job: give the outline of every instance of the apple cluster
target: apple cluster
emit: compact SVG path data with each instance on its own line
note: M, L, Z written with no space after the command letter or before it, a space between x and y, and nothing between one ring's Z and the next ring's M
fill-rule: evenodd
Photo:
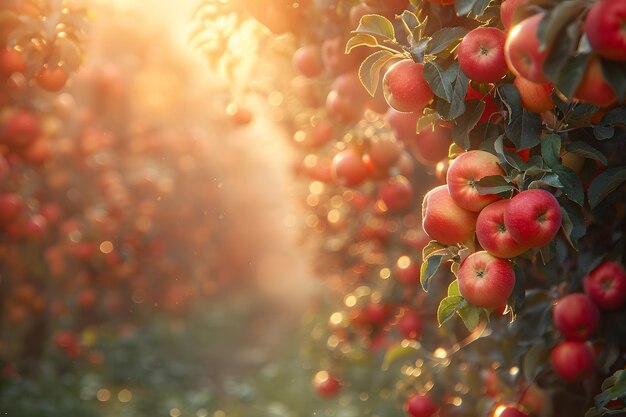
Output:
M472 244L475 235L483 250L473 253L462 260L457 273L460 293L468 302L478 307L492 309L505 306L515 284L515 274L509 259L519 256L531 248L541 248L552 240L561 226L561 211L559 203L551 193L541 189L525 190L515 194L512 198L503 199L499 194L481 193L478 183L482 178L504 174L497 157L490 153L479 150L471 150L460 155L452 161L447 172L447 184L434 188L425 195L422 207L423 229L431 238L444 245Z

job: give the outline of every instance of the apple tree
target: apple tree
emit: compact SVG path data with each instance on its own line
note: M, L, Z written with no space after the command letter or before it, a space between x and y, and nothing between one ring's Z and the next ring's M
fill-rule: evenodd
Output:
M580 1L542 0L418 0L378 1L318 0L312 1L266 0L258 3L201 1L197 15L199 27L192 38L212 63L221 63L240 94L283 93L281 118L301 153L294 172L305 181L303 224L313 234L308 240L318 253L315 263L319 273L339 295L322 330L329 354L319 360L321 371L315 375L314 386L323 395L346 393L342 403L366 401L372 414L423 416L488 416L612 415L625 411L626 284L624 239L626 86L626 44L623 36L626 2L620 0ZM221 43L249 23L251 17L269 31L257 33L263 58L249 79L263 80L263 88L245 87L236 75L237 44ZM220 14L234 18L230 31L217 31ZM288 70L285 48L291 48L293 79L277 75ZM361 393L358 400L349 391Z

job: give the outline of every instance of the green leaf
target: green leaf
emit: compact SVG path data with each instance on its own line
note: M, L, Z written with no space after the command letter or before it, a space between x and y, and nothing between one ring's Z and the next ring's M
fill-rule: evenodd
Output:
M360 46L364 46L375 47L379 45L379 43L376 37L372 35L366 34L356 34L347 41L345 49L345 53L348 54L355 47Z
M452 98L452 84L456 77L455 71L445 71L435 61L430 61L424 64L424 77L434 94L448 102L450 102Z
M359 77L364 87L371 96L375 95L380 79L381 71L390 60L395 59L395 55L389 51L381 50L369 55L361 64L359 68Z
M422 253L422 260L424 260L431 256L433 254L437 252L441 252L443 250L447 249L447 246L443 245L435 240L432 240L423 248Z
M465 103L466 111L456 119L452 129L452 135L454 142L466 150L470 147L469 133L476 125L485 110L485 102L481 100L470 100Z
M476 329L480 321L480 316L482 309L481 309L468 303L456 312L461 318L464 324L468 331L472 331Z
M523 364L523 369L527 382L532 382L541 372L549 361L550 349L543 343L533 345L524 357Z
M562 228L569 243L575 248L578 242L578 240L584 236L586 232L586 225L582 208L563 198L559 198L559 204L561 205L562 217Z
M430 282L432 278L436 273L441 265L444 259L445 255L438 254L436 255L432 255L430 256L422 262L420 273L420 282L425 292L428 292L430 286Z
M552 45L558 36L562 36L561 31L573 21L580 17L586 6L587 0L570 1L564 1L555 7L542 18L538 28L538 35L540 42L540 50L545 50Z
M424 59L426 47L428 40L426 39L422 39L418 41L409 49L409 53L411 54L412 59L416 62L424 62Z
M515 146L516 150L522 150L530 148L536 145L540 142L540 137L542 122L539 114L528 111L521 106L521 100L519 92L513 84L503 84L498 87L498 93L508 110L508 120L505 126L505 132L507 136Z
M381 15L373 14L369 14L361 17L359 24L354 33L365 34L380 36L385 39L390 40L395 40L395 33L393 25L390 21Z
M441 327L444 323L450 319L459 309L465 306L466 302L461 296L449 296L442 299L438 307L437 314L438 325Z
M460 296L460 293L458 284L458 280L455 279L455 280L450 283L447 290L447 296L450 297L456 296Z
M412 12L408 10L404 10L400 16L400 20L403 24L405 29L415 40L419 38L417 31L420 26L419 18Z
M455 7L456 11L459 16L463 15L467 15L471 13L475 16L481 16L489 4L490 0L455 0Z
M390 365L403 358L409 357L414 355L418 353L419 349L415 346L410 345L406 346L398 345L387 350L383 359L382 365L382 369L387 370Z
M554 239L551 241L546 245L539 249L539 252L541 256L543 265L546 265L554 258L556 250L556 240Z
M440 99L437 100L437 111L444 119L449 121L458 117L464 113L466 108L465 105L465 97L467 93L469 80L465 74L460 69L458 62L454 62L447 70L455 79L452 88L452 96L449 103L444 100Z
M559 74L569 58L576 48L576 44L578 36L578 29L573 34L571 29L572 25L560 39L552 45L546 58L543 65L543 71L547 78L553 80L557 79ZM554 102L558 104L559 99Z
M442 52L462 39L468 32L467 28L456 26L458 27L446 27L439 30L434 33L433 34L428 42L426 53L435 55Z
M580 83L582 79L590 56L586 54L581 54L573 57L569 57L561 69L555 81L555 85L562 94L569 98L571 98Z
M567 152L570 152L588 159L592 159L597 161L601 163L606 166L608 163L606 156L600 151L586 142L578 141L567 144L565 148Z
M560 182L563 186L562 191L570 200L581 206L584 204L584 191L580 180L574 171L569 168L562 165L558 165L552 168L554 173L558 174Z
M626 181L626 166L622 166L608 169L596 177L589 186L588 195L589 204L592 209L594 208L605 198L612 192L617 189L620 185Z
M602 59L601 64L603 76L613 89L617 97L617 101L623 104L626 99L626 80L624 76L626 73L626 63L621 61L617 61Z
M485 176L475 183L475 187L479 194L483 195L504 193L516 189L515 185L511 184L504 176L500 175L495 175L491 176Z
M549 135L544 135L541 139L541 149L542 157L545 162L547 166L552 167L560 165L561 136L554 134Z
M620 124L622 125L626 125L626 106L620 106L622 107L617 107L611 110L604 115L600 123L601 125L606 126L612 126Z

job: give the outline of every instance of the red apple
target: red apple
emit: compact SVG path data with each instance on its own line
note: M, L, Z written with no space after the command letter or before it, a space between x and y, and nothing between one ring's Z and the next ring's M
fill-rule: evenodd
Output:
M626 4L624 1L612 0L601 0L592 5L585 20L585 29L589 42L594 50L602 56L608 59L620 61L626 61L626 37L624 33L624 28L626 24Z
M420 283L420 272L421 264L407 256L402 256L396 261L395 276L396 280L402 284L406 286L411 286L416 285Z
M68 75L65 69L59 65L55 67L42 67L36 75L35 77L35 81L39 87L47 91L52 92L57 92L62 89L65 85L68 79Z
M2 141L13 146L24 146L32 142L40 134L41 128L39 120L35 114L27 110L19 110L15 112L7 119L2 128L1 135Z
M504 0L501 4L500 9L500 13L501 21L505 29L505 30L509 30L513 22L513 17L516 9L520 6L526 2L526 0Z
M491 203L502 198L496 194L491 194L481 195L474 184L485 176L505 175L504 170L500 167L498 158L494 155L488 152L479 150L471 150L460 155L451 162L446 175L448 189L453 200L461 207L467 210L478 212Z
M369 140L368 153L372 163L378 170L386 171L394 165L398 160L403 149L402 144L397 142L394 137L386 136L374 136Z
M22 199L19 195L12 193L8 193L4 194L0 194L0 224L10 223L16 220L19 216L22 211L25 207L25 205Z
M383 78L383 85L385 97L387 102L390 106L398 111L405 112L421 112L430 102L434 95L426 81L423 74L424 70L424 65L407 59L398 62L391 66L386 72Z
M589 345L584 342L578 341L566 341L559 344L552 350L550 359L552 367L558 376L565 381L570 382L575 382L584 380L588 378L593 374L595 357L593 349Z
M412 141L417 134L416 126L421 114L416 113L412 113L400 112L392 108L389 108L385 115L386 120L389 125L394 136L397 140L405 142Z
M415 395L410 396L405 404L405 408L409 416L414 417L431 417L437 413L439 409L428 395L413 394Z
M515 273L509 261L499 258L497 258L485 251L480 251L469 255L460 265L457 275L460 294L471 304L478 307L483 308L495 309L506 303L513 290L515 283Z
M600 312L589 296L581 293L568 295L560 299L554 308L553 313L553 321L556 328L565 339L570 340L584 341L590 338L597 328L600 318Z
M333 180L339 184L349 187L354 187L362 183L368 177L368 172L361 156L356 151L349 149L340 152L333 157L331 164L331 176Z
M319 395L325 398L329 398L334 396L340 391L341 385L339 381L331 374L327 371L323 370L316 373L313 379L313 384L314 388Z
M476 226L476 235L479 242L483 249L484 249L492 255L501 258L512 258L525 252L528 248L516 242L508 231L504 222L504 213L511 201L510 199L505 199L494 202L485 207L478 215Z
M402 315L399 319L397 324L399 333L403 338L408 339L412 339L416 340L420 338L422 333L423 327L423 321L419 314L411 309L405 308Z
M429 191L424 197L422 209L422 225L425 232L430 238L438 241L443 244L450 245L466 241L472 237L474 233L477 215L478 214L464 209L456 204L450 195L446 185L441 185Z
M472 80L483 83L495 83L504 77L508 73L508 68L504 56L504 46L507 37L506 33L499 29L492 27L479 27L469 32L463 39L458 48L458 60L461 70Z
M522 106L529 111L537 113L542 113L552 109L555 107L551 94L554 89L551 83L535 83L527 80L521 77L516 77L513 83L517 88L520 94Z
M389 180L382 184L378 192L378 199L382 201L386 207L391 212L399 212L408 208L411 204L413 200L413 188L410 182L403 176L399 175L389 179Z
M594 302L600 309L609 311L618 309L626 304L626 272L621 264L613 261L604 261L588 274L584 278L583 284L585 292Z
M465 97L465 101L475 100L479 100L484 101L485 107L482 114L477 123L479 125L487 121L493 122L497 122L500 117L500 110L498 106L494 101L492 94L484 94L474 89L470 83Z
M573 98L582 102L586 102L594 104L600 107L607 107L616 102L616 95L612 88L605 79L602 71L600 59L597 57L592 57L589 61L582 79L573 95Z
M360 64L354 52L350 54L345 54L345 41L340 37L328 38L322 43L321 54L323 65L330 74L335 75L350 71L354 69Z
M450 146L452 142L451 128L437 124L435 125L430 125L421 130L414 138L411 144L411 149L416 159L421 163L425 165L434 165L448 156Z
M391 306L388 304L380 302L371 302L364 307L362 312L364 321L370 325L375 325L379 326L385 324L391 316L392 310Z
M561 226L562 217L560 205L556 199L550 192L540 189L524 190L512 198L511 202L504 212L504 219L506 228L514 239L520 244L532 248L538 248L544 246L552 240Z
M319 49L311 45L304 46L295 51L293 58L293 65L296 70L303 75L309 78L315 78L322 74L324 68Z
M539 13L524 20L511 29L507 37L505 48L505 58L510 70L517 76L521 76L533 82L540 83L545 83L549 82L543 71L543 65L549 52L548 50L540 51L539 47L540 43L537 34L538 26L545 13Z
M27 63L23 55L23 53L12 48L5 48L0 50L0 78L6 78L10 76L14 73L24 73L27 69Z

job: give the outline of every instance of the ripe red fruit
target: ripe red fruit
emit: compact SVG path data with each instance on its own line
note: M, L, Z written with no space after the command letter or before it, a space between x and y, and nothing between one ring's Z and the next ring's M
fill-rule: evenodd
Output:
M333 157L331 164L331 176L334 181L342 185L349 187L354 187L362 183L367 178L368 172L361 156L353 150L349 149L340 152Z
M325 398L329 398L334 396L340 391L341 385L339 381L331 374L327 371L323 370L316 373L313 379L313 386L317 393L321 396Z
M41 128L39 120L33 113L27 110L18 110L11 115L6 121L3 127L1 135L3 142L15 146L24 146L30 143L40 134Z
M618 309L626 304L626 272L623 267L619 263L612 261L605 261L599 265L595 269L585 276L583 283L585 292L600 309L609 311Z
M607 107L616 102L616 97L615 93L604 77L600 61L598 57L592 57L589 61L582 79L573 95L573 99L594 104L600 107Z
M558 376L565 381L570 382L574 382L581 381L590 377L593 373L595 356L592 348L584 342L578 341L567 341L559 344L552 350L550 358L552 367Z
M506 33L499 29L492 27L479 27L471 31L464 37L459 46L458 51L458 60L461 70L472 80L484 83L495 83L505 76L508 71L508 68L504 56L504 47L507 37Z
M295 51L293 58L293 65L296 70L303 75L309 78L315 78L322 74L324 68L319 49L317 47L309 45L310 46L304 46Z
M516 242L508 231L504 222L504 212L510 203L511 199L503 199L495 202L487 206L479 213L476 225L476 235L481 247L494 256L501 258L511 258L519 255L525 252L528 248Z
M395 109L402 112L419 112L423 110L431 100L434 95L424 77L424 65L407 59L398 62L391 66L386 72L383 78L383 85L385 97L388 104Z
M597 328L600 318L600 312L592 301L587 295L580 293L568 295L560 299L553 310L553 321L556 328L565 339L569 340L584 341L590 338Z
M66 71L63 67L58 66L53 68L49 67L42 67L36 75L35 77L35 81L39 87L47 91L52 92L56 92L62 89L65 85L68 79L68 75Z
M585 29L589 42L594 50L603 57L613 60L623 61L626 60L626 36L624 36L624 26L626 22L626 2L613 0L602 0L595 3L589 11L585 20Z
M19 216L23 209L24 209L25 205L22 199L19 195L11 193L6 194L0 194L0 224L4 224L12 222L16 220Z
M459 289L460 294L472 305L483 308L497 308L507 303L507 301L513 290L515 283L515 273L510 263L506 260L497 258L485 251L481 251L472 254L465 259L461 264L457 273Z
M12 48L5 48L0 50L0 78L6 78L10 76L14 73L24 73L27 69L27 63L24 58L23 53Z
M506 31L510 28L513 22L513 18L515 11L518 7L526 2L526 0L505 0L501 3L500 12L501 21Z
M373 325L382 325L386 323L390 317L392 312L392 309L390 305L385 303L379 302L371 302L365 306L362 311L364 321L368 324Z
M418 313L407 308L404 311L402 315L399 319L397 324L399 333L403 338L408 339L412 339L416 340L420 338L422 333L423 327L423 321Z
M422 225L425 232L430 238L438 241L443 244L450 245L466 241L472 237L475 229L477 213L466 210L458 206L450 196L447 185L441 185L429 191L424 197L422 209Z
M540 113L553 109L555 106L551 94L554 89L552 84L546 83L545 84L532 82L520 77L516 77L513 83L517 88L520 94L522 106L531 112Z
M421 114L415 113L400 112L392 108L389 108L385 115L386 120L389 125L394 136L397 140L405 142L412 141L417 134L416 125Z
M467 210L478 212L491 203L502 198L496 194L491 194L481 195L474 184L485 176L504 175L504 170L500 167L498 158L494 155L488 152L479 150L471 150L460 155L451 162L446 175L449 192L454 201L461 207Z
M542 51L539 50L540 43L537 34L538 25L545 14L539 13L524 20L517 25L509 32L505 46L505 58L510 70L517 76L521 76L533 82L540 83L545 83L549 82L543 71L543 64L549 52L547 49Z
M381 185L378 192L378 197L385 205L390 212L398 212L407 209L411 204L413 200L413 188L410 182L404 177L399 175L390 179Z
M510 234L519 244L532 248L539 248L549 243L556 234L561 226L562 216L560 205L554 196L547 191L540 189L524 190L512 198L511 202L504 212L504 217L505 225Z
M373 164L377 169L385 171L394 165L398 160L403 149L402 144L397 142L394 137L384 136L380 137L376 136L371 138L368 148L368 153Z
M406 410L408 414L412 417L430 417L434 415L439 409L431 399L428 395L415 394L409 397L405 405Z
M510 406L512 407L507 407L503 409L499 416L500 417L528 417L528 415L517 408Z
M354 53L349 54L345 54L345 41L340 37L336 37L334 38L330 38L325 40L322 45L321 52L322 61L325 67L330 74L335 75L349 71L357 67L359 63Z
M424 165L434 165L441 160L448 156L450 146L452 143L452 136L450 128L440 125L430 125L421 130L414 138L411 149L416 159Z
M395 276L396 280L402 284L408 286L419 284L420 280L420 272L421 264L407 256L402 256L396 261Z

